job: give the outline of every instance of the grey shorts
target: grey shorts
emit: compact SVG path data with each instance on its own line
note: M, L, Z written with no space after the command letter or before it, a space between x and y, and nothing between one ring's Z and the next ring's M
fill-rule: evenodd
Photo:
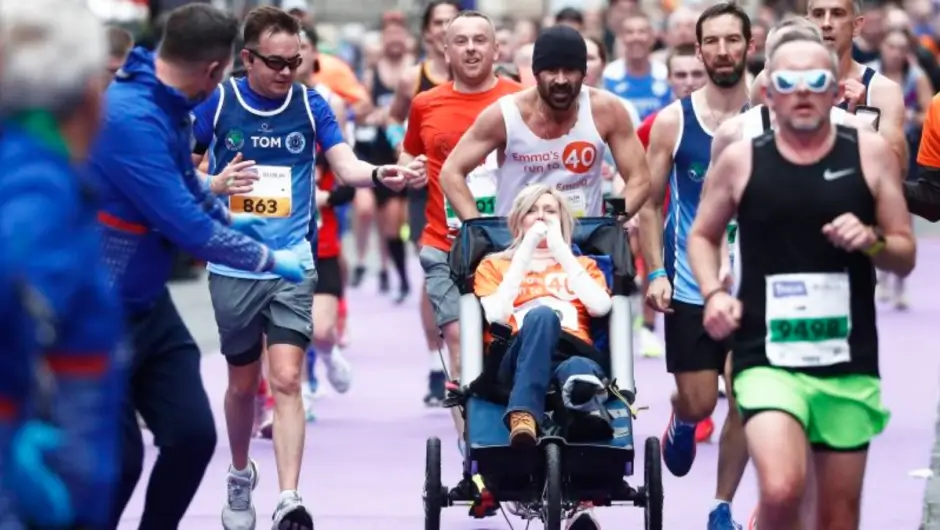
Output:
M219 332L221 351L230 364L238 366L249 364L261 358L262 339L266 334L268 345L287 344L306 349L309 344L312 332L312 299L318 278L315 268L307 272L305 280L299 284L293 284L282 279L251 279L230 277L212 273L209 277L209 291Z
M419 254L419 261L425 273L426 288L429 300L434 313L436 322L439 327L458 320L459 316L459 302L460 294L457 286L451 277L451 270L449 266L447 253L439 249L423 245Z

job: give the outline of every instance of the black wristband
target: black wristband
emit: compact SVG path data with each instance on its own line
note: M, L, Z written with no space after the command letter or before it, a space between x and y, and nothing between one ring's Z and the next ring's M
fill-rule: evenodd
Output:
M372 178L373 184L376 188L382 185L378 175L380 167L376 166L373 170L372 173Z
M702 305L703 309L706 307L709 300L719 293L726 292L723 287L719 287L714 289L708 293L703 297L703 303Z

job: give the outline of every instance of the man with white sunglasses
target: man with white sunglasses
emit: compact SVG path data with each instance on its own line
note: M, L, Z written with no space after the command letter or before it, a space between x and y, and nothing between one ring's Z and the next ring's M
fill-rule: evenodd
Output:
M688 241L690 261L704 299L704 327L716 340L733 335L733 389L742 414L749 451L759 477L761 530L788 530L798 527L810 448L818 491L818 523L821 528L859 528L861 492L869 442L886 426L889 416L881 402L872 266L904 276L915 264L915 243L901 188L901 168L887 141L873 132L833 124L829 110L844 96L837 80L838 60L823 44L804 39L778 43L768 61L767 103L777 120L775 130L730 144L708 171L699 210ZM738 300L728 293L719 276L720 250L729 222L736 215L742 274Z
M758 105L722 124L716 133L712 143L712 160L717 160L725 149L732 143L741 139L751 140L771 130L776 124L776 117L766 105ZM821 32L816 26L804 18L794 17L783 21L769 32L766 41L766 52L769 56L775 53L777 47L789 42L806 41L823 44ZM741 277L740 260L735 259L739 254L737 231L737 224L733 221L728 230L729 236L726 240L731 247L722 252L722 264L719 275L724 285L731 288L732 295L736 293ZM832 124L869 130L874 130L870 121L863 117L852 114L837 106L830 108L830 120ZM816 518L815 504L816 490L812 475L808 477L804 494L803 517L807 528L812 528ZM751 525L747 530L756 530L757 510L750 517Z

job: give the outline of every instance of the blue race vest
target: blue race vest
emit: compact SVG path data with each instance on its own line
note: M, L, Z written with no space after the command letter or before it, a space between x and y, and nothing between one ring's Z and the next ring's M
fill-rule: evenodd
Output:
M664 233L664 263L668 275L672 280L674 292L673 298L678 301L693 304L702 304L702 298L690 266L687 253L687 239L697 211L705 176L710 163L712 135L703 128L696 115L692 102L691 96L680 100L682 116L681 134L674 158L674 164L670 179L670 198Z
M293 249L307 269L312 269L314 265L308 234L313 216L314 171L316 143L316 129L305 86L294 84L281 107L268 111L263 111L249 107L244 98L244 91L249 90L245 81L232 79L223 85L210 153L210 174L217 174L241 151L244 160L255 160L259 178L250 194L229 197L229 206L233 213L248 213L266 218L268 223L260 229L264 243L274 250ZM209 271L223 275L244 278L276 278L274 274L245 272L214 264L209 264Z

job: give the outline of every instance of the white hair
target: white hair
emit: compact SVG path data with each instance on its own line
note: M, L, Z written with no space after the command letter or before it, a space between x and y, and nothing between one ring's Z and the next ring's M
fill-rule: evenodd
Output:
M7 113L44 109L59 115L67 114L84 94L92 77L105 75L108 58L107 34L103 25L82 2L74 0L0 0L0 112Z

